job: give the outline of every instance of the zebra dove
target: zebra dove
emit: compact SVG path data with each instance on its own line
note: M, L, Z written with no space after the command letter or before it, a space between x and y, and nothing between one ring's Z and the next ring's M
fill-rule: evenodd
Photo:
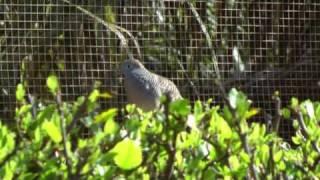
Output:
M139 60L133 59L128 59L123 62L121 66L121 71L124 76L124 85L126 92L128 102L134 104L145 111L149 111L159 107L160 103L160 97L165 94L169 99L171 101L182 98L182 97L178 89L173 82L164 77L151 72L145 68L143 64Z

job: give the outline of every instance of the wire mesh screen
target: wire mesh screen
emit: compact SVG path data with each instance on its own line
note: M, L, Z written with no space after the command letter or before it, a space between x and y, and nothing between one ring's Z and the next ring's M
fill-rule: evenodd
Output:
M11 0L0 0L0 110L2 118L9 119L13 117L15 105L15 86L22 81L27 82L28 93L34 95L39 99L44 99L49 97L45 84L46 77L51 73L55 73L61 79L63 100L72 100L89 92L96 80L101 81L102 89L115 94L112 100L103 102L103 107L120 107L127 102L120 78L119 65L128 55L121 47L119 38L105 26L80 9L80 7L111 24L115 24L129 31L138 41L141 54L140 58L147 68L172 80L176 83L183 96L191 100L214 98L219 103L218 90L214 82L217 72L213 65L217 62L222 81L227 88L235 87L247 93L257 107L263 108L272 115L275 106L271 98L274 91L278 90L284 103L288 102L292 96L303 99L307 98L318 99L320 92L319 82L320 74L319 50L320 46L320 2L308 0L281 1L277 0L244 0L230 1L218 0L214 1L200 0L190 2L175 0L97 0L93 1L75 0L31 0L27 1ZM291 122L283 121L279 127L283 136L288 137L292 131ZM135 57L139 58L138 49L130 39L129 46Z

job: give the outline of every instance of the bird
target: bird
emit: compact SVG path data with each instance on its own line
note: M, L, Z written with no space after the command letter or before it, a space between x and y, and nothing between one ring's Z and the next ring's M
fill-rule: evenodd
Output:
M128 103L133 104L145 111L150 111L155 109L160 106L160 96L167 96L169 99L169 101L174 101L178 99L183 99L178 89L174 83L170 80L164 77L149 71L138 59L130 58L123 61L121 65L121 72L124 77L124 84L125 90L127 97Z

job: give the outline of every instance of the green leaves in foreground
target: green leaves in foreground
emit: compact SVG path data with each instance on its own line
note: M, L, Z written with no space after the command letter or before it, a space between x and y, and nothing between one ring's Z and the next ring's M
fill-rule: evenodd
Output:
M126 139L116 144L112 151L113 152L116 154L114 158L116 165L125 170L129 170L134 168L140 165L142 161L142 151L139 145L138 145L133 141L129 139Z
M110 98L110 94L101 92L96 89L84 97L80 97L74 102L43 101L38 104L30 104L25 100L26 94L25 86L17 85L16 95L19 106L16 110L16 116L7 127L0 122L0 179L139 179L255 179L315 179L320 176L320 149L320 106L319 102L292 100L291 106L282 108L278 111L284 120L293 121L296 129L296 135L291 138L296 148L291 148L289 144L261 123L250 123L251 118L259 113L259 109L252 107L250 101L244 93L233 89L223 98L229 101L221 107L212 105L212 101L204 102L196 101L193 106L188 100L180 100L170 103L165 109L169 112L157 111L144 113L133 105L129 105L120 110L114 108L104 109L97 103L99 99L105 100ZM59 84L56 76L50 76L47 81L49 91L58 96Z

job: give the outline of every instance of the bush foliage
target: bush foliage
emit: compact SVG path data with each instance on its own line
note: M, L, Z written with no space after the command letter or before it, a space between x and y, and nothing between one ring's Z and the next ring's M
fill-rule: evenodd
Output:
M221 106L211 106L211 100L204 102L196 101L193 105L187 100L179 100L168 104L164 97L162 109L152 112L144 112L132 105L128 105L123 109L100 109L98 100L111 98L108 93L103 93L95 88L88 96L79 97L75 102L64 102L61 98L58 79L54 76L50 76L47 80L47 87L54 97L54 101L37 102L34 98L27 94L23 85L19 84L15 95L19 105L16 110L16 118L7 124L0 123L0 179L108 179L112 178L147 179L163 178L168 179L175 179L179 178L192 179L238 178L265 179L286 178L290 179L303 178L315 178L320 176L319 124L320 118L320 103L308 101L301 102L293 98L290 106L286 108L278 107L277 113L270 121L269 125L249 122L252 117L264 111L251 107L251 103L243 93L233 89L225 96L225 104ZM282 140L277 134L277 125L280 119L291 121L297 131L290 144ZM276 93L273 99L280 104Z

